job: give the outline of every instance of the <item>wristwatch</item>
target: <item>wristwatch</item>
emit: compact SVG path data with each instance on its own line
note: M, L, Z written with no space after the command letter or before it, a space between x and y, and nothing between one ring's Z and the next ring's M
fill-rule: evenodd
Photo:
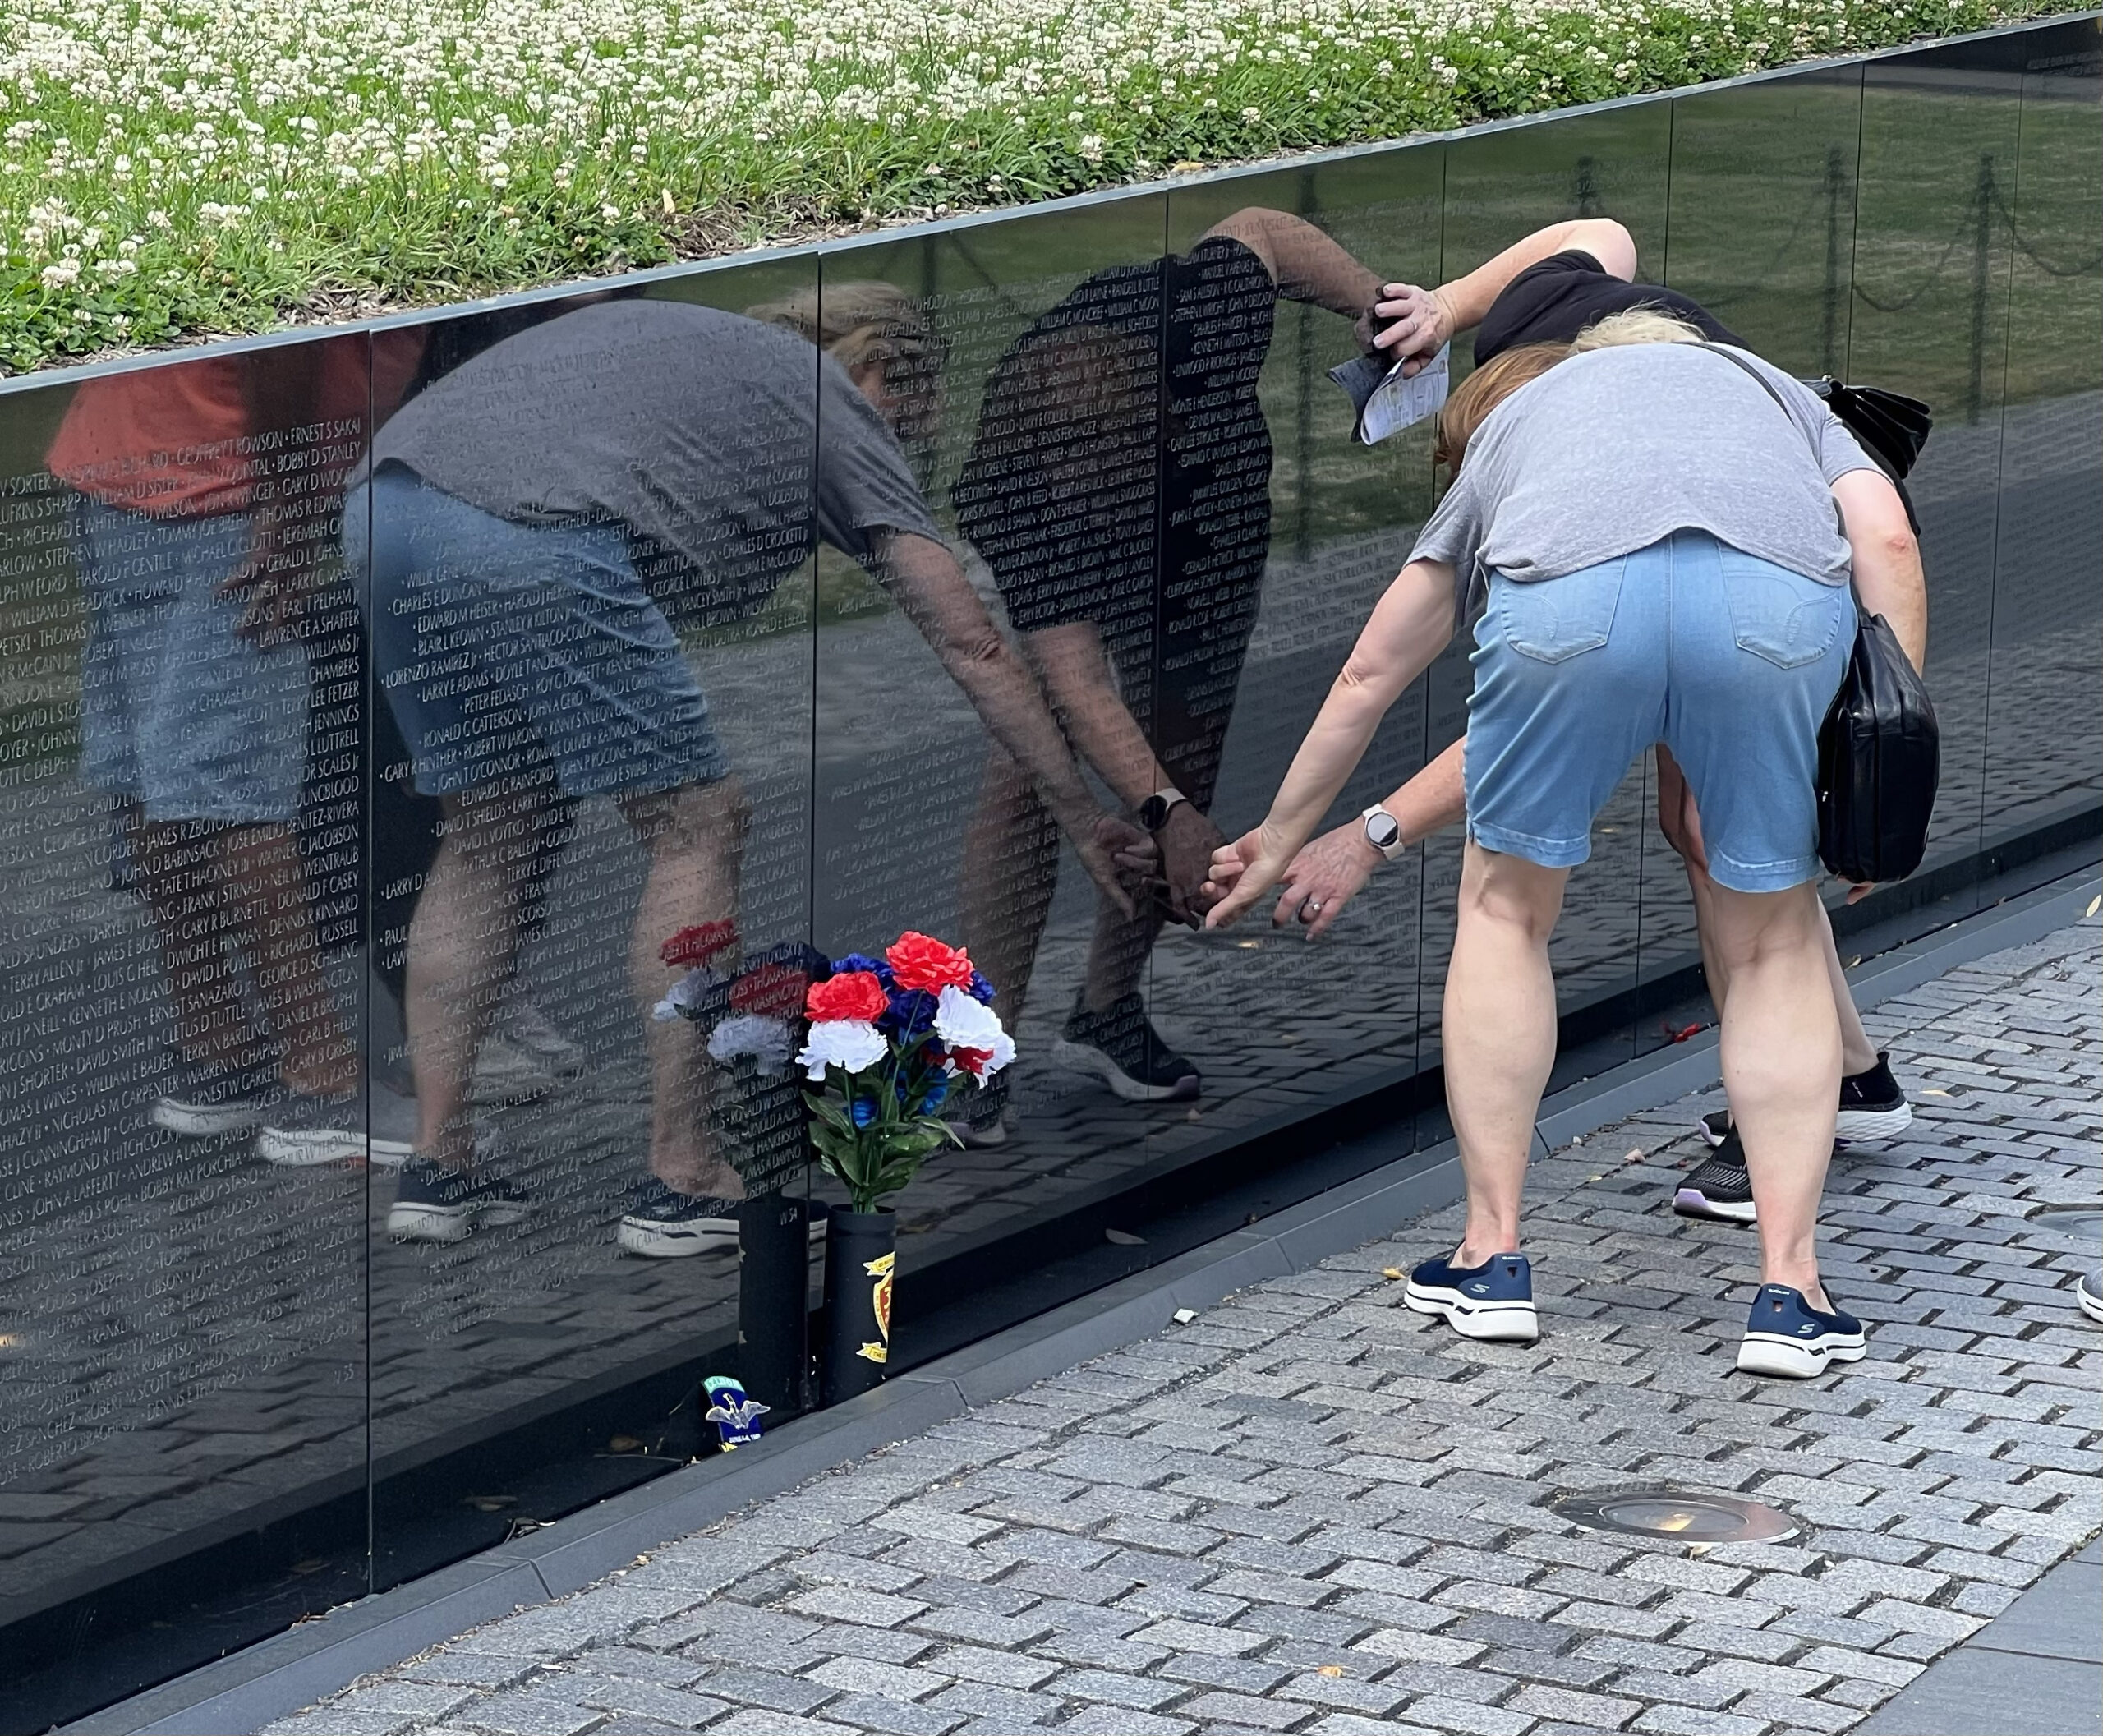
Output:
M1173 786L1167 786L1145 799L1139 806L1139 817L1141 823L1149 833L1158 833L1166 824L1171 811L1176 805L1186 803L1189 799Z
M1403 854L1407 848L1399 822L1382 805L1377 804L1364 810L1361 815L1366 840L1387 861L1393 861Z

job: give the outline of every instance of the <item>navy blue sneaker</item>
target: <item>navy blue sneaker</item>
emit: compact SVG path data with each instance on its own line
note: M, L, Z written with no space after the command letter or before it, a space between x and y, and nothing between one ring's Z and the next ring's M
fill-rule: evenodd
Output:
M1475 1340L1532 1344L1539 1337L1538 1318L1532 1297L1530 1263L1523 1255L1507 1252L1473 1268L1456 1268L1443 1259L1428 1260L1413 1269L1405 1288L1405 1303L1413 1312L1443 1316L1456 1333Z
M1861 1321L1836 1307L1828 1313L1812 1308L1802 1293L1783 1284L1763 1284L1754 1301L1736 1365L1739 1371L1781 1378L1810 1379L1826 1371L1832 1364L1860 1361L1866 1353L1866 1338Z
M653 1175L637 1185L631 1204L617 1228L617 1244L624 1252L641 1257L663 1259L685 1257L711 1251L736 1251L739 1241L739 1213L745 1202L720 1196L693 1196L675 1191Z
M462 1241L481 1225L499 1226L520 1223L530 1214L534 1202L527 1191L505 1178L484 1172L464 1172L444 1168L424 1157L412 1155L400 1167L387 1223L388 1233L398 1240L450 1244Z

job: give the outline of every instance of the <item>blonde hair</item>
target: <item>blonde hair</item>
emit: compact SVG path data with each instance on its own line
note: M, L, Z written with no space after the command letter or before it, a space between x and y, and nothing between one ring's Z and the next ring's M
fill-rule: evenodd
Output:
M1451 477L1458 473L1468 442L1492 412L1518 390L1573 353L1569 343L1531 343L1507 349L1470 374L1452 392L1438 415L1433 454L1434 463L1443 467Z
M831 353L849 371L872 362L883 364L888 374L893 363L909 364L909 372L939 371L946 357L947 345L918 302L896 285L868 279L808 289L779 302L749 308L749 317L790 329Z
M1706 343L1708 335L1698 327L1654 304L1640 306L1605 316L1581 331L1571 346L1572 353L1582 353L1613 347L1650 343Z

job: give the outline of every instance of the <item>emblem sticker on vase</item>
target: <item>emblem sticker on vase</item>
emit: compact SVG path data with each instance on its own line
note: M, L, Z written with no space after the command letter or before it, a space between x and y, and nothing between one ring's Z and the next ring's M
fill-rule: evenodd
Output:
M872 1289L872 1308L881 1339L863 1343L857 1352L859 1356L879 1364L887 1363L895 1253L886 1253L877 1259L863 1263L863 1269L874 1281Z

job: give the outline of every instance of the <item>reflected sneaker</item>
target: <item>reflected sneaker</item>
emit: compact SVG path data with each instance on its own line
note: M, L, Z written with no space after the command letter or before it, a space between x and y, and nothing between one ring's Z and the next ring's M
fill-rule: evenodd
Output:
M274 1069L262 1065L237 1068L192 1060L172 1048L170 1071L149 1114L153 1124L184 1138L205 1138L255 1128L269 1109L274 1091Z
M720 1196L693 1196L674 1190L654 1175L637 1186L633 1203L619 1223L616 1243L624 1252L645 1258L665 1259L685 1257L716 1250L735 1250L739 1241L739 1213L743 1201Z
M1739 1371L1781 1378L1808 1379L1825 1372L1831 1365L1860 1361L1866 1353L1866 1338L1861 1322L1836 1306L1828 1312L1812 1308L1801 1292L1781 1284L1765 1284L1754 1300L1735 1365Z
M1834 1134L1838 1141L1879 1140L1894 1137L1910 1126L1913 1115L1910 1103L1890 1072L1887 1052L1879 1052L1875 1066L1861 1073L1842 1078ZM1700 1118L1700 1130L1709 1144L1720 1147L1733 1131L1733 1121L1728 1108L1711 1112Z
M982 1085L960 1086L948 1099L948 1106L960 1107L964 1113L945 1119L945 1126L965 1149L996 1149L1005 1144L1019 1132L1018 1121L1010 1108L1007 1075L1005 1071Z
M582 1048L556 1029L532 1001L513 994L504 1001L478 1051L470 1084L469 1101L485 1107L530 1101L543 1097L583 1070L587 1060Z
M414 1153L418 1113L413 1102L375 1082L364 1091L334 1098L284 1091L269 1107L256 1131L256 1153L267 1162L283 1167L308 1167L361 1158L383 1167L399 1167Z
M2103 1322L2103 1267L2080 1275L2075 1284L2077 1302L2081 1310L2091 1319Z
M1530 1262L1521 1253L1499 1254L1475 1268L1459 1268L1442 1259L1426 1261L1412 1269L1405 1288L1405 1303L1413 1312L1443 1316L1454 1330L1470 1339L1530 1344L1539 1338L1538 1317L1532 1297Z
M529 1193L508 1181L486 1171L458 1171L444 1168L426 1158L412 1155L400 1167L387 1222L388 1232L397 1239L448 1244L464 1240L479 1225L498 1226L519 1223L530 1214L533 1202Z
M1673 1202L1673 1210L1682 1216L1747 1225L1756 1223L1756 1217L1743 1149L1736 1130L1730 1130L1714 1154L1688 1175L1677 1190Z
M1083 994L1078 994L1060 1040L1054 1046L1054 1058L1063 1066L1099 1075L1118 1098L1132 1103L1194 1099L1201 1091L1201 1077L1196 1066L1172 1051L1151 1025L1140 997L1135 992L1124 997L1102 1014L1088 1011Z

